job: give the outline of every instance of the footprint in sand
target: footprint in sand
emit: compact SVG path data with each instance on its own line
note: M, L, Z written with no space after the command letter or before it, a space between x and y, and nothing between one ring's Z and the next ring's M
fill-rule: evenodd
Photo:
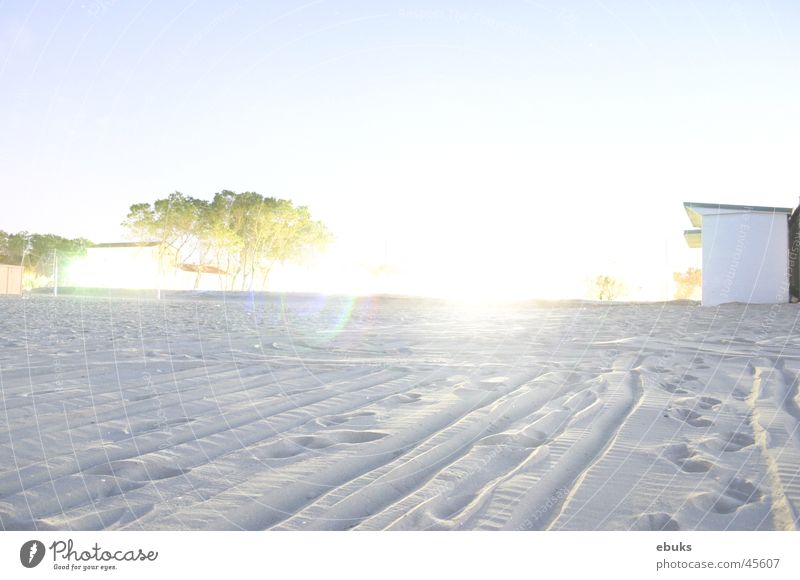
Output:
M696 497L694 501L702 508L720 514L729 514L748 504L760 501L763 496L762 491L749 481L741 478L733 478L728 484L721 494L712 492L705 493Z
M254 456L259 459L284 459L297 456L307 451L323 449L334 444L333 440L323 437L310 435L308 436L288 437L262 447L254 452Z
M152 464L147 465L144 461L132 460L121 460L89 468L80 477L84 488L94 500L121 495L145 486L149 483L182 475L189 471L164 465Z
M733 398L739 401L743 401L747 400L750 395L750 391L746 391L745 389L736 389L730 394Z
M674 383L667 381L662 382L658 382L658 387L665 391L674 394L688 394L687 390L679 387Z
M693 410L684 408L675 408L670 411L670 413L673 417L686 423L694 427L709 427L714 423Z
M316 423L324 427L329 427L339 425L353 421L373 417L377 414L372 411L362 411L358 412L339 415L332 415L327 417L323 417L316 420Z
M753 435L747 433L737 432L729 432L726 436L722 445L722 452L734 452L753 445L755 443Z
M715 410L722 404L721 400L713 397L705 396L701 396L698 401L697 404L698 407L706 410Z
M388 403L397 404L404 404L415 403L421 399L422 395L416 393L410 392L396 395L391 397L386 400Z
M338 431L332 431L324 433L326 436L336 443L351 444L365 443L378 440L388 436L388 433L372 431L340 430Z
M86 470L86 473L94 475L106 476L138 482L147 482L165 479L185 474L188 470L178 468L166 465L154 464L149 464L144 461L136 460L120 460L94 467Z
M631 530L638 531L680 531L680 526L676 521L666 513L652 513L648 514L643 514L636 518L631 526Z
M705 459L697 457L697 452L684 443L669 445L664 451L663 455L683 471L689 473L702 473L707 472L713 467L713 463Z
M306 452L320 450L338 444L354 444L370 442L386 437L387 433L372 431L339 430L324 432L324 435L304 435L290 436L265 446L254 452L254 456L259 459L284 459L297 456Z

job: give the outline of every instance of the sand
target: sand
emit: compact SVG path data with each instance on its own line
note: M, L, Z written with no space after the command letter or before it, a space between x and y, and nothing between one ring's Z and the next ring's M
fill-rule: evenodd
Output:
M144 298L0 297L0 527L5 530L222 530L754 530L795 529L800 523L800 433L798 305L700 307L693 303L638 304L532 303L488 307L413 299L237 296L171 296L161 302Z

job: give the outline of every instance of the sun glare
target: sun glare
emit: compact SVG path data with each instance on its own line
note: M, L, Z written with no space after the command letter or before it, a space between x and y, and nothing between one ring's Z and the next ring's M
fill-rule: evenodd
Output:
M64 279L66 285L93 288L110 287L126 289L155 289L159 287L157 265L137 260L107 260L99 261L88 258L81 258L73 261L66 268ZM109 280L113 281L113 286L109 285Z

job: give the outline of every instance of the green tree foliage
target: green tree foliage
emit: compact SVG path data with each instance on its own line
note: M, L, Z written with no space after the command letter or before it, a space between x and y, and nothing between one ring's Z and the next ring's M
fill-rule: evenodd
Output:
M139 240L159 241L163 256L175 267L190 262L197 268L196 287L205 271L219 269L221 286L226 289L245 289L265 288L271 271L275 264L302 259L315 250L325 247L331 240L331 234L321 222L313 220L308 209L303 206L294 206L291 201L262 196L254 192L237 193L223 189L210 202L176 193L152 203L140 203L132 206L124 224Z
M85 255L87 249L93 243L84 238L70 239L51 234L32 234L24 231L13 234L0 230L0 263L18 265L25 267L25 278L27 287L48 285L54 269L55 259L61 263L77 257Z
M156 200L153 204L141 203L131 206L127 219L123 224L137 237L150 241L160 241L161 259L167 258L171 264L177 266L195 251L198 237L199 225L208 206L206 201L194 198L176 192L163 199Z
M696 291L701 286L702 280L702 271L698 268L688 268L684 273L678 272L673 273L673 278L677 285L675 296L676 299L687 299L692 298Z

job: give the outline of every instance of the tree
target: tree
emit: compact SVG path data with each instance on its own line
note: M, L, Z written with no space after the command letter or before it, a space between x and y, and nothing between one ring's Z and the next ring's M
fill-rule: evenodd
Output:
M255 192L236 193L227 189L215 194L211 202L186 196L178 192L152 203L141 203L133 205L124 224L134 235L158 242L162 249L159 260L169 255L173 266L178 267L191 257L197 260L195 287L199 285L201 276L213 262L213 269L219 273L221 286L225 289L239 288L245 290L266 287L269 275L275 265L286 261L302 259L313 251L324 247L331 241L331 234L321 222L312 219L308 207L295 207L291 201L262 196Z
M141 203L132 205L124 225L137 237L142 238L146 241L154 241L159 243L159 260L162 264L166 261L176 268L195 252L203 213L207 210L208 202L175 192L163 199L156 200L153 204Z
M216 233L209 243L215 248L218 255L224 256L232 284L237 284L242 289L265 288L271 271L276 264L292 260L301 260L312 252L323 248L331 241L331 234L321 222L313 220L308 209L303 206L295 207L291 201L262 196L254 192L235 193L230 191L224 191L215 195L210 207L212 214L210 219Z
M701 285L702 281L702 273L701 269L692 267L682 273L678 272L673 273L673 278L677 285L675 296L676 299L690 299Z
M52 234L34 234L24 231L12 234L0 230L0 263L19 265L23 266L25 270L25 287L33 287L46 286L51 283L51 279L54 268L54 260L63 260L85 255L87 248L92 245L89 240L81 238L70 239Z
M606 275L597 275L593 281L593 295L595 296L600 300L614 300L620 296L624 291L624 287L621 282L610 276Z

